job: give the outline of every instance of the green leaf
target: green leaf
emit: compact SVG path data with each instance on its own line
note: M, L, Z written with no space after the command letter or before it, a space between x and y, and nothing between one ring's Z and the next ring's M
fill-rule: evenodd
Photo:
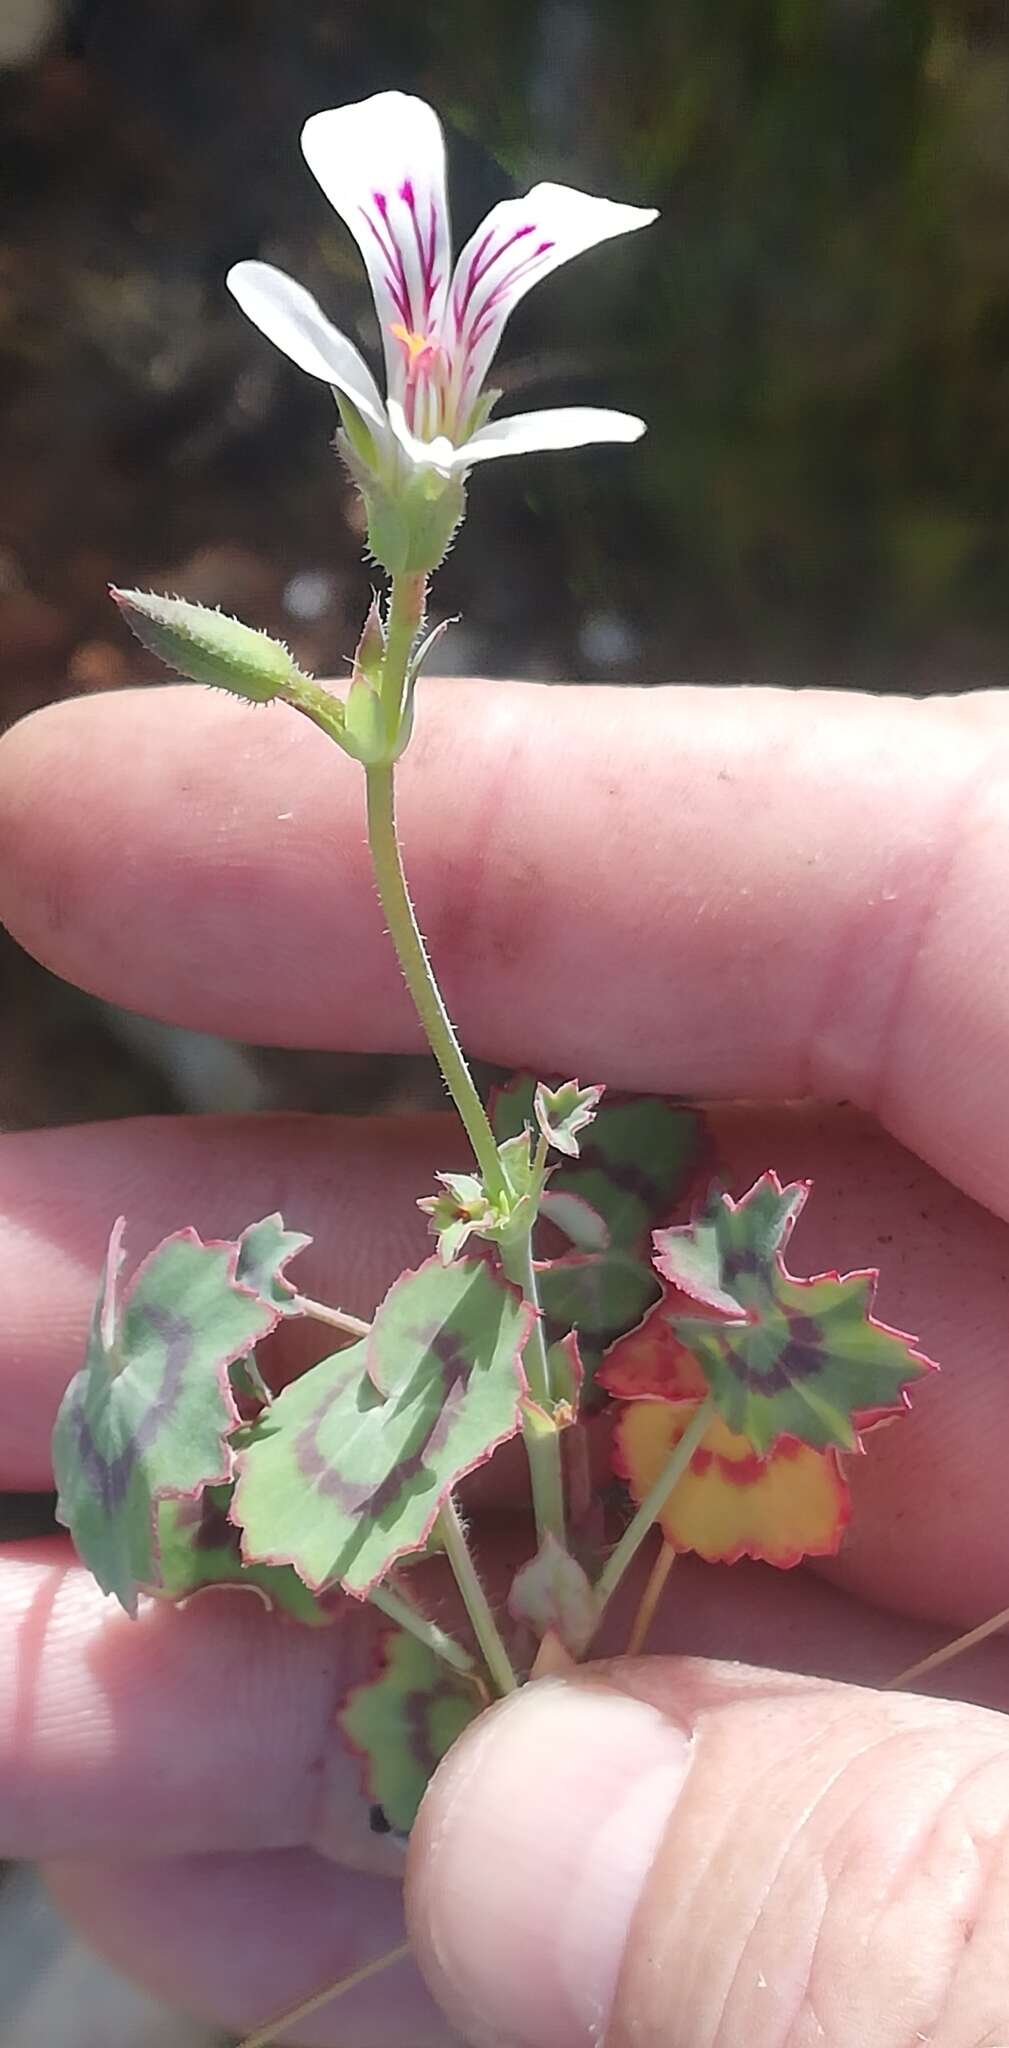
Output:
M228 1516L233 1490L230 1486L207 1487L193 1498L160 1501L157 1506L158 1593L179 1602L210 1586L237 1585L254 1589L269 1606L282 1609L298 1621L311 1626L329 1626L333 1615L287 1566L277 1567L243 1562L240 1549L241 1532Z
M586 1373L592 1375L609 1343L639 1322L661 1293L653 1271L644 1261L617 1249L594 1255L573 1255L537 1266L540 1298L550 1340L575 1330Z
M318 1365L278 1395L240 1456L235 1512L245 1531L245 1557L292 1565L306 1584L316 1589L335 1582L362 1598L399 1556L423 1547L450 1488L519 1428L526 1385L520 1359L532 1325L533 1310L483 1261L459 1261L445 1268L434 1258L396 1282L377 1312L367 1339Z
M597 1253L610 1248L610 1234L604 1219L582 1198L569 1192L555 1191L547 1187L540 1199L540 1214L566 1236L576 1251Z
M452 1672L427 1646L405 1632L394 1629L383 1636L380 1670L373 1679L352 1689L336 1718L338 1727L362 1761L366 1797L373 1806L373 1823L379 1831L409 1832L434 1769L482 1707L475 1685Z
M551 1146L570 1158L578 1158L580 1150L577 1134L593 1122L604 1091L601 1085L581 1088L577 1080L569 1080L553 1090L541 1081L534 1090L533 1108L538 1128Z
M543 1540L536 1557L515 1575L508 1601L508 1610L514 1620L530 1628L540 1640L551 1629L575 1658L583 1654L595 1631L598 1613L590 1581L582 1567L548 1531Z
M287 648L264 633L222 613L184 600L134 590L124 591L110 586L110 594L125 621L139 641L167 665L192 681L219 687L251 701L268 703L286 689L308 682Z
M135 1613L139 1590L158 1583L155 1505L164 1497L197 1494L203 1485L227 1482L233 1469L228 1437L239 1421L230 1371L277 1324L277 1310L240 1286L236 1278L237 1246L202 1243L194 1231L184 1230L164 1240L140 1267L120 1300L118 1286L124 1224L121 1218L112 1235L83 1368L70 1382L58 1412L53 1439L53 1464L59 1498L57 1513L104 1592L115 1594L129 1614Z
M275 1212L242 1232L238 1240L237 1279L282 1315L295 1316L303 1314L296 1291L287 1278L285 1269L291 1259L312 1243L311 1236L286 1230L281 1215Z
M741 1308L759 1307L765 1298L774 1257L783 1250L809 1193L809 1183L794 1183L783 1189L771 1173L759 1180L737 1208L716 1187L710 1191L704 1207L688 1226L655 1232L655 1265L663 1276L695 1300L735 1316Z
M906 1386L932 1368L908 1336L876 1321L871 1314L877 1276L874 1271L797 1280L783 1266L782 1251L808 1193L808 1184L781 1185L769 1172L737 1203L718 1192L691 1225L655 1233L656 1265L669 1281L713 1311L708 1317L668 1315L674 1336L695 1358L726 1423L763 1455L783 1436L820 1449L857 1447L859 1430L908 1406Z
M694 1182L705 1147L705 1122L698 1112L660 1097L627 1098L608 1093L596 1111L590 1136L580 1147L580 1157L558 1167L550 1181L550 1197L569 1192L589 1204L603 1220L614 1249L644 1250L649 1229L666 1218ZM537 1084L533 1075L521 1074L491 1096L492 1125L499 1140L510 1138L535 1121L534 1100Z

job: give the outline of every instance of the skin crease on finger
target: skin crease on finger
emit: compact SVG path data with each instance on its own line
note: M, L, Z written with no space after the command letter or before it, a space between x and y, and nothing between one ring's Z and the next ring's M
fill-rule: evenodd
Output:
M1009 977L1000 916L1009 832L1009 726L1004 695L984 717L971 705L771 691L582 689L425 682L416 738L402 769L402 828L409 873L451 1008L471 1053L600 1075L613 1084L714 1096L848 1098L879 1115L896 1136L976 1197L1009 1214L1009 1115L1000 1083L1009 1053ZM370 884L357 772L295 715L236 705L190 689L166 689L60 704L15 727L0 744L0 907L16 936L55 970L117 1001L189 1024L261 1041L393 1050L418 1043Z

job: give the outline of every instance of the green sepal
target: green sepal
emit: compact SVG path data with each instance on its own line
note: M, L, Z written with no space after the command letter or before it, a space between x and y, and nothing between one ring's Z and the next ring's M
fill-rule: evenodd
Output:
M389 575L433 573L442 563L465 513L466 495L462 477L456 473L446 476L432 466L404 467L389 480L376 474L360 462L341 436L341 449L362 494L368 526L368 544L372 554Z
M859 1431L908 1407L907 1385L933 1368L909 1336L878 1322L871 1314L877 1278L875 1271L797 1279L786 1271L781 1255L810 1189L806 1182L784 1187L767 1172L739 1202L716 1190L701 1213L687 1226L655 1232L655 1264L666 1279L709 1311L705 1317L668 1313L671 1330L696 1361L729 1428L745 1438L763 1456L783 1437L820 1449L856 1449Z
M185 600L133 590L126 591L110 586L110 595L130 629L146 648L179 674L195 682L218 687L252 702L264 703L310 682L285 646L264 633L218 611Z
M533 1109L540 1132L554 1148L570 1158L579 1158L580 1148L577 1134L594 1121L604 1090L602 1085L581 1088L577 1080L569 1080L553 1090L540 1081L534 1090Z
M365 1795L374 1812L374 1824L378 1830L408 1834L430 1779L444 1755L481 1710L482 1702L475 1684L456 1674L426 1645L404 1631L383 1632L379 1668L372 1679L353 1688L336 1716L337 1725L363 1765Z
M357 408L346 394L335 387L331 387L340 416L343 434L337 433L337 442L342 448L344 439L355 460L355 464L370 472L376 469L380 461L378 446L370 428Z

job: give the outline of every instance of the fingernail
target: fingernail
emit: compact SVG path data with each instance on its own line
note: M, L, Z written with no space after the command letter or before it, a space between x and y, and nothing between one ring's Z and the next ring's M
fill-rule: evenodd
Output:
M633 1913L688 1771L689 1741L683 1730L652 1706L597 1684L550 1679L530 1686L479 1722L438 1775L421 1812L409 1853L410 1916L418 1954L435 1994L469 2040L502 2048L585 2048L604 2039Z

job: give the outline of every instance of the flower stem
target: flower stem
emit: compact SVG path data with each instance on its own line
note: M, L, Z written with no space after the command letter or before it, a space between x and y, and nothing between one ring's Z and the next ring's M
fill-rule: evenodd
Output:
M565 1542L565 1506L559 1430L545 1433L530 1419L523 1419L523 1435L530 1472L538 1541L550 1532L562 1546ZM506 1274L536 1311L536 1319L523 1355L531 1398L550 1417L553 1407L548 1358L531 1243L531 1233L527 1231L517 1242L502 1246L502 1263Z
M507 1198L511 1191L496 1141L444 1003L409 894L397 835L394 766L383 763L366 767L368 834L377 888L404 979L467 1134L489 1199ZM392 579L382 684L388 732L397 730L411 654L424 609L426 578L404 575ZM524 1428L539 1535L549 1530L564 1542L564 1506L559 1437L536 1433L528 1423ZM538 1313L527 1349L526 1363L532 1399L551 1412L548 1364L529 1235L502 1254L505 1271ZM540 1182L544 1176L546 1148L542 1139L534 1162Z
M407 887L396 832L394 773L392 766L378 765L366 769L369 843L379 895L403 975L431 1047L464 1126L491 1199L507 1193L503 1170L494 1136L436 982Z
M688 1467L715 1414L715 1404L710 1394L699 1407L654 1484L648 1492L612 1553L596 1584L597 1627L612 1596L652 1525L663 1509L676 1484Z
M503 1696L517 1690L518 1682L469 1551L460 1517L453 1500L450 1496L440 1511L435 1527L452 1569L490 1675L498 1692Z
M399 732L411 655L423 624L427 590L427 577L423 574L402 574L391 579L386 632L386 647L383 661L381 692L385 716L385 727L388 738L394 743Z
M470 1677L474 1672L474 1660L461 1644L424 1615L392 1587L380 1585L371 1589L368 1597L371 1603L388 1618L423 1643L459 1673Z

